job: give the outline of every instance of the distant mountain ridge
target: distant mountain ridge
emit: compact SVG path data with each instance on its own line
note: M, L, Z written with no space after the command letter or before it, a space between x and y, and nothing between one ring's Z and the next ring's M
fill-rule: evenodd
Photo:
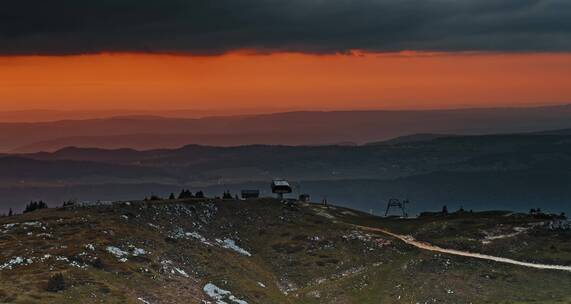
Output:
M567 129L551 130L546 131L536 132L536 134L547 135L571 135L571 128Z
M445 134L418 133L420 134L415 134L396 137L388 140L377 142L368 143L365 145L386 145L410 143L417 142L426 141L430 141L436 139L446 137L457 136L459 135Z
M0 122L5 123L16 123L53 122L65 120L80 120L95 119L115 117L156 116L172 118L197 118L217 116L232 116L257 114L282 112L288 109L268 108L243 109L237 108L232 108L228 109L213 110L201 109L183 109L161 110L114 109L102 110L51 110L47 109L23 110L0 110Z
M568 204L571 199L569 183L571 168L571 135L553 135L561 132L555 130L546 135L534 133L435 137L429 140L422 136L398 143L353 146L341 145L308 146L252 145L229 147L190 145L174 149L157 149L138 151L133 149L65 148L52 153L43 152L0 157L0 195L3 199L1 209L10 206L17 209L22 203L41 199L60 204L62 200L74 198L93 200L102 199L109 200L157 194L165 196L184 188L203 190L213 196L228 190L238 193L242 189L261 189L264 196L272 196L267 187L272 178L281 177L292 181L296 195L302 191L309 193L319 200L324 197L333 202L342 202L361 210L377 209L390 197L407 197L415 201L413 210L434 209L446 204L453 208L503 208L523 210L542 206L556 212L565 211L571 213Z
M571 128L571 105L530 108L508 108L408 111L368 111L296 112L228 117L211 117L196 119L145 117L123 117L104 119L72 120L38 123L0 123L0 152L12 152L25 153L43 151L55 151L68 146L110 148L133 148L142 150L162 148L173 148L188 144L197 144L219 146L235 146L255 144L280 145L319 145L349 142L359 144L386 140L397 137L418 133L471 135L469 134L483 134L534 132L546 130Z

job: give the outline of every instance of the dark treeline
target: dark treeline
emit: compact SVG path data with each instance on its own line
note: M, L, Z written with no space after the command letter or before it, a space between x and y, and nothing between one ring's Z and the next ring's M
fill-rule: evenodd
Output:
M48 208L48 206L45 202L40 200L41 201L33 201L28 204L23 212L24 213L32 212L36 210L44 209Z
M203 198L205 197L203 192L201 191L197 191L194 195L190 190L186 189L182 189L178 196L178 199L198 198ZM174 199L174 195L175 194L171 193L171 199Z

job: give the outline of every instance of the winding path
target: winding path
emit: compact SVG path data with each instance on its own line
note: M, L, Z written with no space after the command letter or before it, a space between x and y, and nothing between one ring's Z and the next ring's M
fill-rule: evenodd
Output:
M398 239L408 244L421 249L436 252L459 256L468 257L486 260L532 268L541 269L559 270L571 272L571 266L555 265L539 264L519 261L512 259L494 256L451 249L442 248L428 243L415 240L412 236L401 235L393 233L384 229L364 226L356 226L363 230L382 233Z

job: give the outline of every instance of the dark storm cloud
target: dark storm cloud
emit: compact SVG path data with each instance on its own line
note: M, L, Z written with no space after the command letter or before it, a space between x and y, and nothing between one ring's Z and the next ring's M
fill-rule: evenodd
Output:
M260 52L295 51L310 53L336 53L356 49L375 51L422 50L431 51L571 51L571 0L352 0L80 0L5 0L0 7L0 54L72 54L123 51L148 52L167 52L197 54L218 54L239 49L252 49Z

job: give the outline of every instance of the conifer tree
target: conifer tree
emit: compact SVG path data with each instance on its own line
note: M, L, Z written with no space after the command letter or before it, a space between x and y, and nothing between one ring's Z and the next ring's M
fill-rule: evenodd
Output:
M45 209L48 208L48 205L44 202L40 200L41 201L31 201L30 204L28 204L23 212L24 213L26 213L41 209Z
M228 199L232 199L233 198L229 190L228 190L224 192L223 195L223 199L228 200Z

